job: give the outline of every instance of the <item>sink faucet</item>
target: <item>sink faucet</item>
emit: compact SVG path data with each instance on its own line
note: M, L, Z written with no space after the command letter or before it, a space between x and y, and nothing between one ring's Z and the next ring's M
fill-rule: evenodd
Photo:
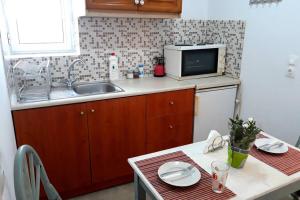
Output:
M85 65L85 62L81 59L75 59L69 66L67 72L68 72L68 76L66 80L66 83L68 87L72 87L73 83L77 81L77 79L72 77L71 72L74 71L75 64L76 64L80 62Z

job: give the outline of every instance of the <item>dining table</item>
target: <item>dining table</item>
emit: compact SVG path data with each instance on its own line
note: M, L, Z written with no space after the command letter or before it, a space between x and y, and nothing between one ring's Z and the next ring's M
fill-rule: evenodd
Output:
M284 173L255 157L250 154L243 168L238 169L230 167L225 187L234 194L228 198L234 200L241 199L268 199L273 200L286 198L290 194L300 189L300 170L288 175ZM205 172L211 175L211 163L214 161L227 161L228 152L228 148L227 144L222 148L212 152L207 153L203 153L203 149L205 148L206 141L199 142L151 153L127 159L134 172L135 200L145 200L147 195L154 200L161 200L166 199L159 190L157 185L141 170L139 163L159 157L163 157L178 152L182 152ZM185 199L201 199L201 191L195 191L196 197L191 196ZM288 145L289 149L292 150L300 151L299 149L279 139L278 140ZM277 139L269 134L262 132L262 136L270 138ZM179 196L177 198L173 196L171 199L184 199ZM161 185L161 187L168 188L167 185ZM193 189L189 189L189 193L193 193ZM202 185L201 178L198 184ZM175 188L176 191L180 191L180 189ZM167 183L159 183L163 184Z

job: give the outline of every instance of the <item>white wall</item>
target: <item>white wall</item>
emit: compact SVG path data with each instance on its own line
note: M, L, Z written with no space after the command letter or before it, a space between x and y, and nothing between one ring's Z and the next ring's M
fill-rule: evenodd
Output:
M182 11L182 15L180 16L184 19L206 19L208 15L208 0L183 0Z
M0 174L1 172L0 179L0 199L7 200L14 200L15 198L13 179L13 171L14 157L16 150L15 138L11 114L10 109L10 105L6 81L5 72L3 64L3 58L1 50L1 43L0 46L0 128ZM2 185L4 184L4 190L2 186ZM3 169L4 171L4 177L3 174Z
M300 133L300 96L300 61L297 65L295 79L290 79L285 76L287 69L289 54L295 54L300 56L300 0L284 0L278 4L249 7L249 0L209 0L208 11L210 19L243 19L247 22L242 64L241 76L242 82L242 117L253 116L265 131L290 143L294 144Z

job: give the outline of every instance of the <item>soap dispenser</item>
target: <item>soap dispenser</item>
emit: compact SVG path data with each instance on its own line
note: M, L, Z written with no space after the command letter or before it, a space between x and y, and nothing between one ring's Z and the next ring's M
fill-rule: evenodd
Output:
M118 62L118 58L115 54L114 51L109 58L109 79L112 80L118 80L119 78L119 71Z

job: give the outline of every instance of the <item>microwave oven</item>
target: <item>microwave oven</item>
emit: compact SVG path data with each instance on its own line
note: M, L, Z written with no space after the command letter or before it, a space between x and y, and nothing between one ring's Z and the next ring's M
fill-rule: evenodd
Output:
M206 45L168 45L164 47L165 66L166 74L171 77L180 80L190 79L204 77L223 75L225 70L225 61L226 45L220 44L210 44Z

